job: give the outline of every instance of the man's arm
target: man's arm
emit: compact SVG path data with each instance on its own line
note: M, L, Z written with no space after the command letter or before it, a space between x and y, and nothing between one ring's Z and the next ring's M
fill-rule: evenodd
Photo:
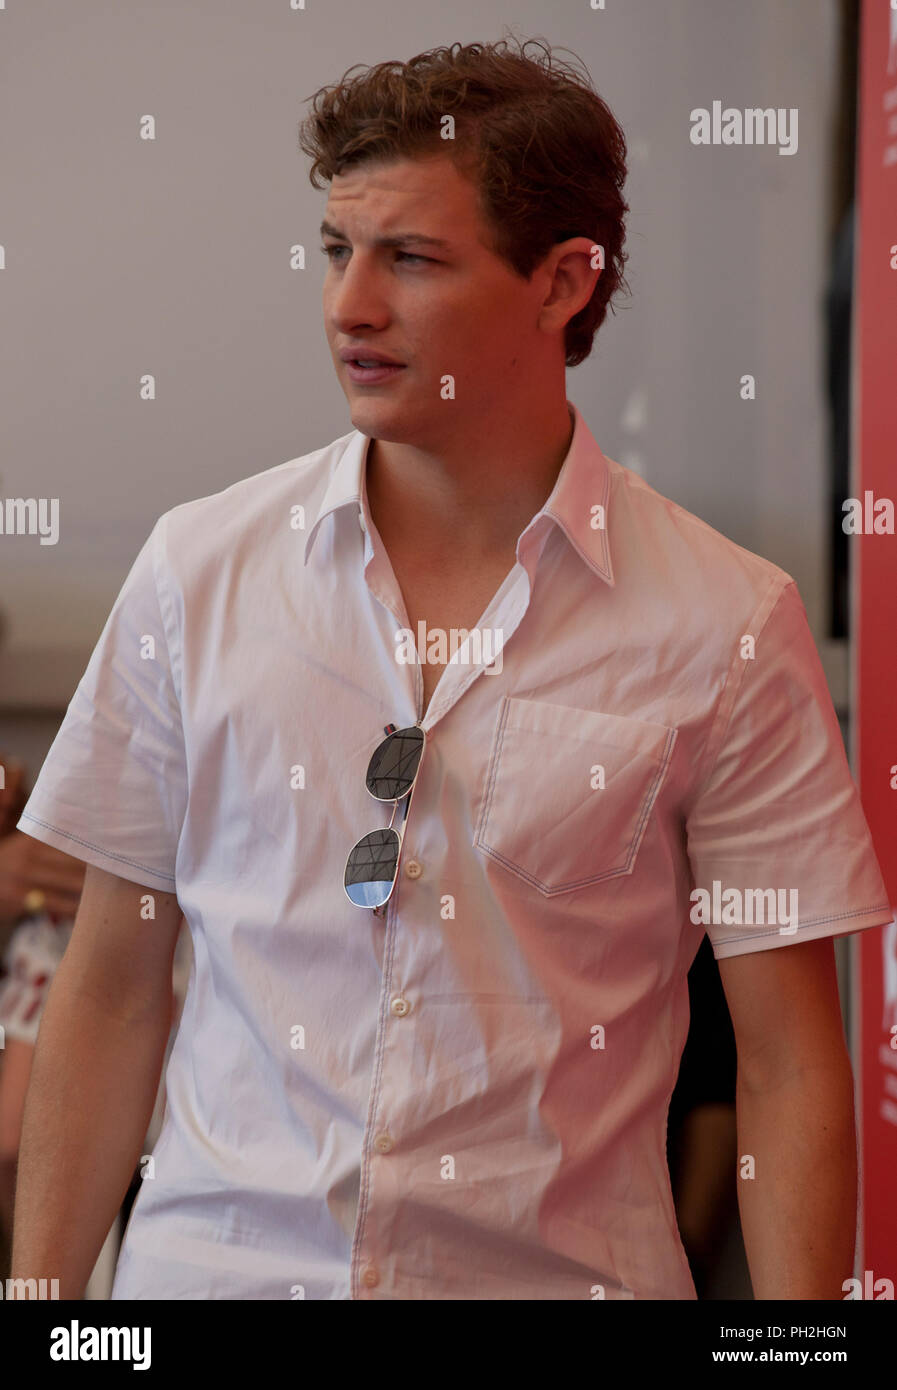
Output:
M853 1276L857 1207L857 1165L852 1072L844 1035L831 937L727 958L718 962L735 1034L738 1056L736 1099L739 1163L738 1196L745 1247L755 1299L844 1299L843 1282ZM744 1156L755 1159L755 1176L741 1176Z
M73 932L50 989L41 1022L23 1118L14 1216L12 1278L59 1278L59 1297L80 1299L131 1178L151 1119L172 1018L172 965L181 917L176 895L150 889L89 866ZM149 893L155 901L155 920L143 919L140 900Z

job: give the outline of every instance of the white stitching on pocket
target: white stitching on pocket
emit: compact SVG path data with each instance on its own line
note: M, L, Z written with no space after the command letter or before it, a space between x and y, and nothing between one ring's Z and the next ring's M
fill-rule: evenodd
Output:
M500 707L484 788L483 801L474 834L474 846L549 897L632 872L648 820L671 763L678 730L660 724L618 715L505 696ZM592 790L588 778L592 764L603 763L608 773L603 790Z

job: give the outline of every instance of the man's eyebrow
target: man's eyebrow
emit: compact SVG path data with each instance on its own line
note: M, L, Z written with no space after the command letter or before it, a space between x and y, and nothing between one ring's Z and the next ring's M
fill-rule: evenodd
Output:
M389 248L397 248L410 244L424 245L450 252L452 248L450 243L443 239L409 231L390 235L376 239L374 244L378 247ZM338 228L324 220L321 224L320 231L321 235L328 235L348 242L348 237Z

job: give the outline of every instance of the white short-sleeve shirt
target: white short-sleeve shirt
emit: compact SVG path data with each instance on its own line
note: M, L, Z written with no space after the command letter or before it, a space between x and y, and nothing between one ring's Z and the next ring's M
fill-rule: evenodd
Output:
M692 1299L696 1296L676 1223L665 1152L667 1109L689 1025L687 973L706 929L717 959L886 924L892 914L802 603L791 576L728 540L604 454L574 406L574 438L549 500L518 537L517 559L478 624L503 644L491 667L489 642L467 643L444 671L423 720L421 667L398 658L408 617L363 488L367 440L360 432L163 514L135 559L18 824L21 830L129 880L177 894L192 935L194 964L168 1071L166 1120L125 1234L113 1299ZM383 917L349 903L342 884L347 853L358 837L389 822L391 808L368 795L364 773L386 726L421 722L428 737L407 820L398 881Z

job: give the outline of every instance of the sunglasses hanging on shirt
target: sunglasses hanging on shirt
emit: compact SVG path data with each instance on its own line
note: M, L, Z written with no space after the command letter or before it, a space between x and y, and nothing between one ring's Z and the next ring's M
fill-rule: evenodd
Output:
M344 874L344 889L350 901L356 906L376 909L386 904L395 885L407 816L413 790L420 769L426 736L418 725L397 730L389 724L385 729L387 736L377 747L371 757L366 776L367 791L378 801L395 803L388 827L373 830L358 840L349 853ZM399 830L392 827L400 802L404 803Z

